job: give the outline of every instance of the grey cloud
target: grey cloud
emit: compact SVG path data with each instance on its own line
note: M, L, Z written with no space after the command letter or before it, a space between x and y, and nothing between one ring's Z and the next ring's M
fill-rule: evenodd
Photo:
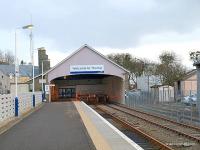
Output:
M200 1L198 0L154 0L150 1L148 5L145 5L145 0L139 2L135 0L132 1L128 0L123 1L131 4L120 6L120 0L117 0L118 4L115 0L84 0L86 1L79 0L71 1L59 0L55 1L51 0L42 1L38 0L26 1L17 1L13 2L8 0L9 1L0 2L1 5L0 16L4 20L1 20L0 27L5 29L8 28L14 28L19 25L27 23L29 19L27 13L32 12L34 24L36 25L35 33L36 37L47 37L55 40L59 47L64 50L67 49L76 48L85 43L98 47L127 48L136 46L141 38L146 35L156 33L173 31L181 34L193 31L195 29L200 27L200 19L198 14L200 14Z

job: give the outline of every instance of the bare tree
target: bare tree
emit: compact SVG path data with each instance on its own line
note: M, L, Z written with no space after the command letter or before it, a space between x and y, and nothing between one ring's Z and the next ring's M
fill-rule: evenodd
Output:
M159 75L161 80L162 84L165 84L173 86L175 81L182 79L186 72L186 67L183 66L177 58L177 55L175 53L169 52L163 52L159 57L161 63L157 65L156 73Z
M171 52L164 52L159 56L160 62L161 63L155 63L145 59L140 59L134 58L131 54L127 53L115 54L109 54L107 57L118 64L130 71L129 78L129 83L134 82L134 83L137 89L137 77L141 76L143 74L149 77L150 76L152 75L159 76L162 83L162 84L173 85L175 81L182 79L186 72L186 67L183 66L177 58L178 58L176 54Z
M4 51L0 50L0 64L13 64L14 62L14 56L12 52L10 51L2 52Z
M4 61L4 55L2 50L0 50L0 63L1 65Z
M14 61L14 56L12 52L11 51L7 51L5 54L4 59L5 59L5 63L9 64L13 64L15 60Z
M137 77L142 75L144 68L144 62L141 60L133 57L131 54L127 53L122 53L120 54L111 54L107 55L108 58L130 71L130 73L128 77L129 77L129 83L130 85L132 81L133 82L137 88Z

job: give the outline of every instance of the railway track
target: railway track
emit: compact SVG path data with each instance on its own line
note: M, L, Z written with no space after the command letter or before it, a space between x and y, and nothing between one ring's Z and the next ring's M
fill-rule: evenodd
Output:
M126 135L131 139L145 150L174 150L169 147L156 140L151 137L149 137L144 133L138 130L137 127L135 127L129 123L127 122L125 122L119 118L116 117L111 114L110 113L98 108L94 107L92 108L96 110L96 111L108 121L116 127L122 132Z
M142 117L147 117L147 116L154 120L155 119L157 119L159 122L160 120L164 121L165 124L169 124L178 126L182 126L184 128L182 128L184 131L184 133L186 128L189 129L190 134L192 132L199 132L199 136L197 136L197 138L199 137L200 139L200 128L196 126L189 125L184 123L177 122L173 120L160 116L155 115L150 113L145 112L131 108L128 107L122 104L115 104L113 105L109 105L110 107L114 107L113 106L117 109L116 107L121 108L125 108L125 110L127 109L133 112L135 113L133 114L139 114L144 116Z
M172 148L170 149L193 150L199 150L200 148L200 129L196 127L190 126L159 117L138 111L119 105L114 104L110 104L108 105L99 105L98 108L107 113L116 119L120 119L118 121L124 122L126 124L130 125L140 131L136 131L138 132L142 132L143 136L145 136L148 138L152 138L151 141L157 140L157 144L155 141L155 144L160 146L163 149ZM164 148L162 147L167 146Z
M160 150L160 147L156 145L151 143L150 140L149 140L145 138L139 134L134 130L130 130L132 129L126 125L125 125L120 121L114 118L110 115L109 114L104 112L99 109L98 109L94 106L93 105L93 109L96 111L103 117L112 124L116 127L127 136L141 147L145 150Z
M146 110L146 112L148 112L156 114L170 119L176 121L187 124L190 124L194 126L198 126L199 123L200 125L200 120L198 116L198 110L192 106L188 107L187 105L185 108L181 106L182 108L174 106L170 106L165 104L166 105L150 106L141 106L137 107L137 109L143 111L141 110Z
M179 118L180 116L185 117L181 119L184 119L179 121L191 122L191 120L198 120L198 114L197 110L194 110L196 109L190 106L189 108L188 106L184 108L180 107L166 105L162 104L164 105L158 105L154 106L150 105L145 106L141 106L137 107L141 110L143 110L143 109L153 113L157 113L159 115L167 116L169 118L173 118L177 120L181 118Z

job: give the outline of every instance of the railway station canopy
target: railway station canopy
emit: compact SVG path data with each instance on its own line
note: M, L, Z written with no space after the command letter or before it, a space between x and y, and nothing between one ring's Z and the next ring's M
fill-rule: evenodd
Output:
M105 101L107 100L119 102L124 102L124 92L128 87L128 80L127 78L129 71L110 60L105 56L94 49L87 45L83 45L83 46L67 57L51 69L46 73L47 77L48 83L55 85L50 88L51 101L66 101L73 100L96 101Z

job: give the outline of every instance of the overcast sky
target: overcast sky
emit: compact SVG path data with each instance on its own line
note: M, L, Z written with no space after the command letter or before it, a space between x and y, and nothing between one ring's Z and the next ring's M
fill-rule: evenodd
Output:
M127 52L140 58L146 58L154 61L158 60L158 55L164 50L176 52L184 64L192 69L192 63L189 59L189 52L194 49L199 50L200 48L200 0L70 0L0 0L0 50L10 50L14 51L14 34L15 28L29 24L32 16L33 23L35 27L33 31L34 37L34 48L45 47L50 58L53 66L75 50L82 46L83 44L87 44L104 54L108 54L114 52ZM29 44L29 31L22 30L18 30L17 34L18 42L18 54L19 60L30 61Z

